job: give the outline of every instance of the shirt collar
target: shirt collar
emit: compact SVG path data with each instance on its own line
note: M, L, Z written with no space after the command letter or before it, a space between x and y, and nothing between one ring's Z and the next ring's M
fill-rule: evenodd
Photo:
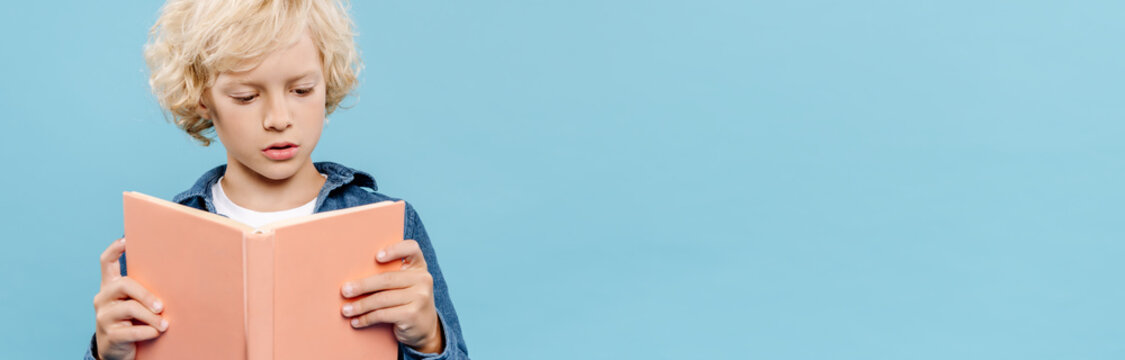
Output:
M315 168L321 173L325 174L327 178L318 195L316 207L318 211L327 197L332 191L345 185L352 184L356 186L371 188L374 192L377 188L374 178L370 174L352 169L334 162L314 162ZM190 189L179 194L172 201L177 203L186 204L196 198L202 200L208 212L215 212L210 189L221 177L225 172L226 164L215 167L203 174Z

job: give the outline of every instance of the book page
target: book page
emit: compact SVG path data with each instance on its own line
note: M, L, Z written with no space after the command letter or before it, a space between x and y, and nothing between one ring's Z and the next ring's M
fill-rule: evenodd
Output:
M225 222L214 218L227 219L206 212L138 193L124 193L124 219L128 276L143 286L164 302L163 316L169 323L169 328L163 335L153 340L137 343L137 359L165 359L182 358L186 355L201 359L245 359L243 280L243 232L247 227L233 221Z
M276 277L274 291L275 359L397 359L397 343L389 325L383 324L361 329L352 328L348 319L342 315L340 310L345 301L340 291L344 282L363 278L377 273L399 269L402 263L376 264L375 255L380 249L403 240L405 202L399 201L393 203L373 204L320 214L332 214L309 221L294 223L274 229Z
M337 216L354 212L365 211L370 208L376 207L393 206L397 202L387 201L380 202L347 208L323 212L276 221L263 225L253 231L260 232L268 232L274 229L298 224L308 222L316 221L325 218Z

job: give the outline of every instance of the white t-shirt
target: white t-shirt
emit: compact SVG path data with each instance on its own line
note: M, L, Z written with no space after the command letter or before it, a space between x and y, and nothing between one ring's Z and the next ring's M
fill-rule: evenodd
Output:
M240 206L232 202L223 190L221 183L222 177L215 182L211 189L214 207L217 213L248 225L254 228L258 228L263 225L277 221L313 214L318 197L305 204L295 208L284 210L269 212L261 212L248 209ZM327 177L325 174L320 175Z

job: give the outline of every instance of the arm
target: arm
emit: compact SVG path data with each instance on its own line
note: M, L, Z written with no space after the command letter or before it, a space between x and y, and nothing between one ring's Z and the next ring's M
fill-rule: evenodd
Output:
M394 335L399 344L400 359L468 359L466 346L462 338L459 323L448 293L448 288L442 275L431 243L414 210L407 203L404 221L404 241L383 248L375 256L376 262L385 264L401 262L400 270L386 272L347 282L341 288L341 293L345 298L356 299L341 306L341 314L348 317L353 328L362 328L381 323L393 324Z
M419 217L411 205L407 204L406 213L405 238L415 240L421 249L429 271L433 279L433 288L435 305L441 325L444 345L441 353L422 353L412 348L400 344L400 352L403 358L408 360L469 359L466 344L463 339L458 319L449 293L447 284L440 269L434 248Z

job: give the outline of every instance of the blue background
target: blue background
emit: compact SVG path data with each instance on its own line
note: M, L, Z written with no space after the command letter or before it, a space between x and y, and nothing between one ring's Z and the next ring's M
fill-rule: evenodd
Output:
M353 108L333 113L313 160L333 160L374 173L382 192L414 202L432 236L474 359L744 358L780 359L1125 359L1125 289L1122 285L1125 127L1122 2L972 1L481 1L359 1L352 7L367 68ZM121 191L138 190L169 199L226 157L220 145L202 149L165 120L149 90L141 51L160 2L68 2L9 3L0 16L0 85L4 250L0 255L0 339L6 359L78 358L94 330L93 298L99 287L98 254L121 233Z

